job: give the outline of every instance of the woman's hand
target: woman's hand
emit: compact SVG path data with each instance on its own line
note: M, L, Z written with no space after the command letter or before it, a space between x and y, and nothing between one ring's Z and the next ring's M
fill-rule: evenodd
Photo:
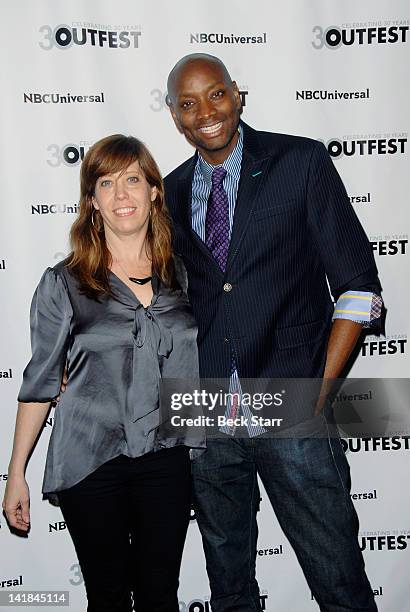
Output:
M27 460L34 445L42 429L43 424L49 410L50 402L42 403L31 403L19 402L17 414L12 456L10 460L8 478L3 503L3 507L8 521L11 527L27 532L30 524L29 503L29 490L24 476Z
M10 475L7 482L2 506L10 526L21 531L28 531L30 523L30 510L29 512L30 500L29 489L26 481L23 475L19 476L15 475Z

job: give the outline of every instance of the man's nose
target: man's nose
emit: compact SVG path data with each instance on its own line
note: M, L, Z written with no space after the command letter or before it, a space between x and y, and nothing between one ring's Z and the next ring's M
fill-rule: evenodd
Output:
M211 100L205 99L200 102L199 113L199 117L202 119L207 119L212 117L216 112L216 110Z

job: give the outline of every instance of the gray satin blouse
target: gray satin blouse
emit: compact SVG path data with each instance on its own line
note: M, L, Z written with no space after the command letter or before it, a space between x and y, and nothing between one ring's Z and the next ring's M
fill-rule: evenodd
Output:
M152 282L154 294L150 305L145 309L129 288L111 272L111 282L115 297L103 297L99 303L79 293L76 280L62 261L44 272L33 298L30 315L31 327L32 357L23 374L23 381L18 398L21 402L48 402L59 394L63 370L67 361L69 383L55 411L54 424L49 444L43 486L44 495L56 501L50 494L73 486L105 462L121 454L133 457L178 444L205 447L204 439L158 439L157 430L159 423L159 382L161 378L198 378L197 328L186 293L186 275L181 262L175 257L178 279L183 291L168 289L154 277Z

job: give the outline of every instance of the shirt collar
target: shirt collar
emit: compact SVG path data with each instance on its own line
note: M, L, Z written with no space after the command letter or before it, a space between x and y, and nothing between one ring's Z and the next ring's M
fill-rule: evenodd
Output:
M209 189L212 187L212 173L215 168L221 166L233 177L235 181L239 182L243 148L243 129L238 125L239 137L234 149L223 163L215 166L209 163L198 153L198 164L202 175Z

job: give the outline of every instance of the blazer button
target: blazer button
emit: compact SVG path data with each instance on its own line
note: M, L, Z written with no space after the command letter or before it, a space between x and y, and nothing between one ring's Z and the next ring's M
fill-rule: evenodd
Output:
M229 338L227 337L225 337L224 340L225 343L229 343Z
M225 283L223 287L223 288L225 292L229 292L231 291L233 287L232 288L232 284L228 283Z

